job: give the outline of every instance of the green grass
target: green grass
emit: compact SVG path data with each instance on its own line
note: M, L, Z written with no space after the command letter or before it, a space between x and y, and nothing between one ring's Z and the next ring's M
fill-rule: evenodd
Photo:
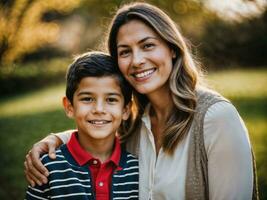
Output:
M261 69L255 70L249 69L251 70L230 70L213 73L207 76L209 85L211 86L231 100L232 102L237 108L241 116L245 122L248 129L252 145L256 156L256 160L258 177L260 199L267 199L267 136L267 69Z
M0 164L1 175L0 176L0 199L23 199L26 186L23 170L23 164L26 153L35 142L49 133L61 131L67 129L74 128L74 123L70 120L66 118L61 103L61 98L64 94L64 84L59 84L55 86L49 86L37 91L33 91L0 100L0 129L1 127L0 139L1 143L0 148L0 154L2 157ZM230 99L237 108L248 128L253 146L256 156L261 199L267 199L267 136L267 70L262 69L258 70L240 70L216 72L208 75L208 83L218 90L221 93Z

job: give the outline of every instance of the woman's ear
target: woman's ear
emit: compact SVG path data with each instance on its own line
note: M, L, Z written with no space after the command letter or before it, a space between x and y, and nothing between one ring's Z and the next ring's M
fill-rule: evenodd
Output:
M123 109L122 119L125 120L127 120L129 117L131 113L131 110L132 102L129 102Z
M64 96L62 100L63 106L65 110L66 115L70 118L73 118L74 114L74 111L73 106L67 97L65 95L65 98Z

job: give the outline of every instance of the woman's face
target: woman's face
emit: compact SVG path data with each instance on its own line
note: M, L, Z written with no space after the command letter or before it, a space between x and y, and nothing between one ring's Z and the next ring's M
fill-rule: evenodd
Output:
M119 67L121 71L125 77L136 90L140 93L147 95L158 90L167 85L168 80L173 67L172 59L175 55L174 51L170 49L166 42L152 29L141 21L139 20L132 20L120 27L117 37L117 47L118 61Z

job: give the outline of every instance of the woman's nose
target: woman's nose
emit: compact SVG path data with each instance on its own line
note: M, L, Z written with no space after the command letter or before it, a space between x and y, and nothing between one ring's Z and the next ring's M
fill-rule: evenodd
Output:
M140 67L145 63L145 59L143 53L139 51L135 51L134 53L133 51L133 56L132 65L135 67Z

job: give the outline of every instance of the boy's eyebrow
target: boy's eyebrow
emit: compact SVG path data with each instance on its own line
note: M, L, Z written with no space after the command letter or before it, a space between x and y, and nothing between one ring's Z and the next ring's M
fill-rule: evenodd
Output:
M94 93L89 92L80 92L76 95L78 96L85 95L90 95Z
M150 36L148 36L138 41L138 44L140 44L144 42L149 39L156 39L157 41L158 38ZM119 44L118 43L117 48L122 47L126 47L129 45Z
M121 98L122 94L118 93L108 93L108 95L111 95L120 96Z
M84 91L80 92L76 95L78 96L85 95L92 95L95 93L89 92L82 92ZM121 93L111 92L112 93L108 93L106 94L110 96L111 95L120 96L121 98L122 94Z

